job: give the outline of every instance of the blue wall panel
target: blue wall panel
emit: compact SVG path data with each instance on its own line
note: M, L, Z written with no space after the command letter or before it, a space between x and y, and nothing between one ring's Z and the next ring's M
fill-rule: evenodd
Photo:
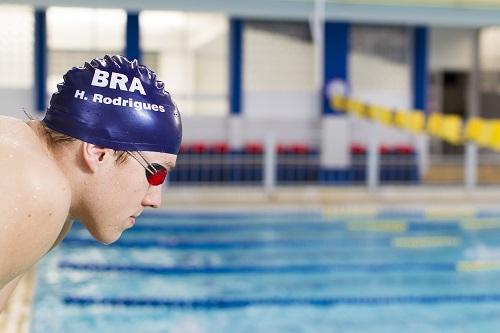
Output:
M416 27L414 31L414 47L413 80L414 108L424 110L426 109L427 78L428 42L428 29L425 27Z
M136 59L140 62L141 60L140 39L139 22L139 13L127 13L126 36L126 48L125 55L129 60Z
M46 89L47 67L47 52L46 19L46 15L45 10L37 10L35 13L35 34L34 57L35 92L35 107L37 111L44 112L47 104L46 99Z
M349 23L327 22L325 23L324 48L324 87L333 79L341 79L348 83L348 65L349 43ZM326 114L335 114L339 112L331 108L325 95L324 94L323 113Z
M241 114L242 94L242 72L243 68L242 64L243 36L243 21L240 19L233 18L230 20L229 47L229 71L230 79L229 77L230 101L230 110L231 114Z

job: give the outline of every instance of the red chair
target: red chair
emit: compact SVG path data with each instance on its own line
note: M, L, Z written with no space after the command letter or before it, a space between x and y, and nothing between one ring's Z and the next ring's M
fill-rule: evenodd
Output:
M366 154L366 147L363 145L356 143L355 143L351 145L351 154L357 155L361 155Z

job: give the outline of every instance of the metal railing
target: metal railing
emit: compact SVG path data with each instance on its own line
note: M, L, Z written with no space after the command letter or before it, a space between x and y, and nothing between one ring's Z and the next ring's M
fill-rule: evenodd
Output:
M178 157L176 170L171 173L169 180L171 186L262 186L271 191L277 186L318 185L327 185L376 186L389 184L394 185L414 185L420 183L420 176L417 155L414 151L401 152L397 150L376 150L374 158L370 159L370 151L352 151L351 156L351 165L347 168L326 175L320 164L320 152L316 149L310 149L301 152L279 151L273 139L269 138L261 151L256 152L230 151L222 153L206 151L198 152L181 153ZM370 182L370 177L377 177L376 181Z
M262 187L269 191L282 186L317 186L340 185L366 187L372 191L386 185L423 186L462 186L466 189L474 189L480 186L500 185L500 154L487 150L479 149L472 143L468 143L464 151L451 154L428 153L426 166L421 163L418 150L407 151L389 150L373 146L364 151L355 151L351 153L351 163L349 167L329 178L324 176L320 161L320 152L312 149L306 153L284 153L277 150L273 139L269 139L261 152L253 153L246 153L242 151L232 151L225 153L188 153L179 155L176 169L169 177L169 185L174 186L255 186Z

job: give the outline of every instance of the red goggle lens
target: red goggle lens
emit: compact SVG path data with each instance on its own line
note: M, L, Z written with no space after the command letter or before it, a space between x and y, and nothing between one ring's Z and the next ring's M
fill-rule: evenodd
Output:
M168 174L168 170L164 167L161 165L156 163L152 163L146 171L146 177L148 181L151 185L155 186L163 184Z

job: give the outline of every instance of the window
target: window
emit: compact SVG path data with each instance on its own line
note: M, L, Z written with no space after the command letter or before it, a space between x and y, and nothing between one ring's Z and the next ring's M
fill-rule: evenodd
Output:
M62 82L62 76L72 67L83 66L84 62L97 57L102 59L105 54L123 54L125 47L126 19L126 11L118 9L65 8L61 7L50 7L47 11L46 17L47 23L48 65L47 92L49 96L57 90L57 84Z
M142 11L140 15L140 38L142 53L142 62L157 73L160 80L164 81L166 90L171 93L183 116L190 115L228 115L228 22L226 17L221 15L177 12L169 11Z
M33 76L34 61L33 57L34 49L34 16L33 9L29 6L18 6L0 5L0 73L0 89L31 89L33 86Z

